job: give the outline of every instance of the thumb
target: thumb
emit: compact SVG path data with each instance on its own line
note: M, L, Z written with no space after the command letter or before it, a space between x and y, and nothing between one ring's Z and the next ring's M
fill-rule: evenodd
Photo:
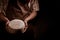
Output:
M26 27L21 30L23 34L24 33L25 33L28 27Z
M6 24L7 27L9 25L9 21L7 21Z
M26 20L25 23L25 27L28 27L28 24Z

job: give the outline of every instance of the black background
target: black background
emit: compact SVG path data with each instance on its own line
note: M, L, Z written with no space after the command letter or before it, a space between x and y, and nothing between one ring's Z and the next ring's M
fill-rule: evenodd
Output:
M49 34L50 36L49 32L50 30L48 26L48 1L46 0L39 0L40 2L39 1L40 5L40 10L38 16L39 14L39 23L38 21L40 29L40 34L39 39L42 40L49 40Z

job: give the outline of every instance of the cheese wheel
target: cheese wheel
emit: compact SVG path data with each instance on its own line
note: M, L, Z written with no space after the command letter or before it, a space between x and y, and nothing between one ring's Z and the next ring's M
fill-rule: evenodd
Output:
M9 27L13 29L21 29L25 27L25 24L22 20L16 19L13 20L9 22Z

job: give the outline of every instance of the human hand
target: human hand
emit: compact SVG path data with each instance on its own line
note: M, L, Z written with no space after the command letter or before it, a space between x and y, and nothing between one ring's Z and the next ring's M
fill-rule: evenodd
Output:
M29 21L25 20L24 19L25 27L21 29L22 33L26 32L26 31L28 27L28 23L27 22Z
M9 26L9 22L11 21L7 20L6 25L7 26Z
M5 27L7 32L12 33L12 34L16 33L16 30L15 30L11 28L10 29L9 22L10 22L9 19L6 23L6 27Z

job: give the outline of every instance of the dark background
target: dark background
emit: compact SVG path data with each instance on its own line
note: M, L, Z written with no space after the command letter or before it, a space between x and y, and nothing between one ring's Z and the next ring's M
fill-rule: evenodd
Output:
M38 18L39 20L38 24L39 22L40 33L39 31L40 34L39 39L42 40L50 40L48 39L50 34L49 33L50 30L48 26L48 1L46 0L39 0L40 6L40 10L38 16L39 14Z

